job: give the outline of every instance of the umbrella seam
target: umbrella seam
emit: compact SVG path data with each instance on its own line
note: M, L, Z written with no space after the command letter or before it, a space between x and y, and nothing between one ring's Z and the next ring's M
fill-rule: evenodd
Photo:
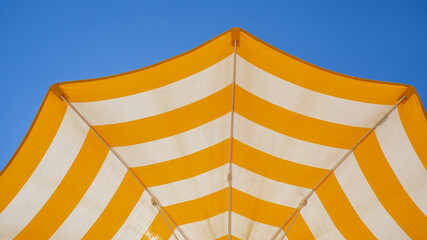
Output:
M231 109L230 132L230 143L229 166L229 171L227 176L227 180L229 184L228 213L228 240L231 240L232 230L232 209L232 203L231 199L232 195L232 163L233 147L234 125L234 114L235 96L236 74L236 52L238 41L239 29L233 29L233 48L234 48L233 52L234 56L233 61L233 77L232 90Z

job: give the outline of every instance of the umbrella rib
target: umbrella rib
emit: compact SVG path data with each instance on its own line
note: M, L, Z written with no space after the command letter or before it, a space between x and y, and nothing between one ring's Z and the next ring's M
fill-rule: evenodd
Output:
M233 146L234 124L234 114L235 96L236 74L236 57L237 39L234 39L233 42L233 78L232 89L231 110L230 135L230 142L229 163L229 171L227 176L227 180L229 184L228 213L228 240L231 240L232 230L232 211L231 207L232 201L231 202L232 192L232 162Z
M152 199L152 204L158 209L160 214L163 218L174 236L177 240L179 239L176 235L169 223L164 216L166 216L169 220L181 234L185 238L183 239L190 240L187 236L182 230L179 225L175 223L175 222L171 217L165 210L155 195L150 191L129 166L126 162L102 137L90 124L80 112L75 108L73 104L68 101L62 94L60 98L66 102L71 108L85 123L97 136L109 149L126 168L140 184L144 189L148 193Z
M271 240L275 240L276 238L279 234L281 230L289 221L292 215L298 210L298 213L305 205L300 204L303 202L307 203L308 200L321 185L339 166L343 163L354 150L362 142L380 125L386 120L393 110L395 110L398 106L401 103L406 99L409 97L404 93L405 94L399 99L397 103L390 108L386 113L368 132L349 150L334 166L319 182L301 201L301 202L291 215L285 222L282 226L282 227L278 229L275 234L271 239ZM286 236L287 231L284 235Z
M298 210L296 214L293 218L292 221L285 232L281 240L283 240L286 236L288 232L297 218L300 213L301 209L302 208L298 208Z

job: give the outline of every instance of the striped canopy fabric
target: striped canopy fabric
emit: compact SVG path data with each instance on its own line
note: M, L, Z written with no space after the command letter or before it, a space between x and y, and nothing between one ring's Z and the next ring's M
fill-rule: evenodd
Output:
M51 87L27 135L0 177L0 239L185 239L189 240L242 239L427 239L427 115L413 86L367 80L340 74L317 67L287 54L263 42L241 29L234 28L190 51L152 66L126 73L102 78L56 84Z

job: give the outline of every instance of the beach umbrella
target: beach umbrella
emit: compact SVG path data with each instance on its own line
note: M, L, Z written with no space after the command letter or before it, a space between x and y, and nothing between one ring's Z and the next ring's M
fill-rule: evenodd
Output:
M261 41L244 30L234 28L192 50L154 65L126 73L95 79L59 83L51 86L33 123L19 148L0 175L0 239L257 239L425 239L427 235L427 126L426 113L414 88L407 85L362 79L325 70L289 55Z

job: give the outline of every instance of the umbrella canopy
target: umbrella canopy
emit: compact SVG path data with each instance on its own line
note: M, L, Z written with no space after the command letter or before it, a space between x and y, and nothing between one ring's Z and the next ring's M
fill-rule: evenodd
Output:
M263 42L241 29L234 28L190 51L152 66L126 73L103 78L54 84L50 89L27 135L0 176L0 239L255 239L421 239L427 237L427 115L413 86L367 80L336 73L317 67L287 54Z

